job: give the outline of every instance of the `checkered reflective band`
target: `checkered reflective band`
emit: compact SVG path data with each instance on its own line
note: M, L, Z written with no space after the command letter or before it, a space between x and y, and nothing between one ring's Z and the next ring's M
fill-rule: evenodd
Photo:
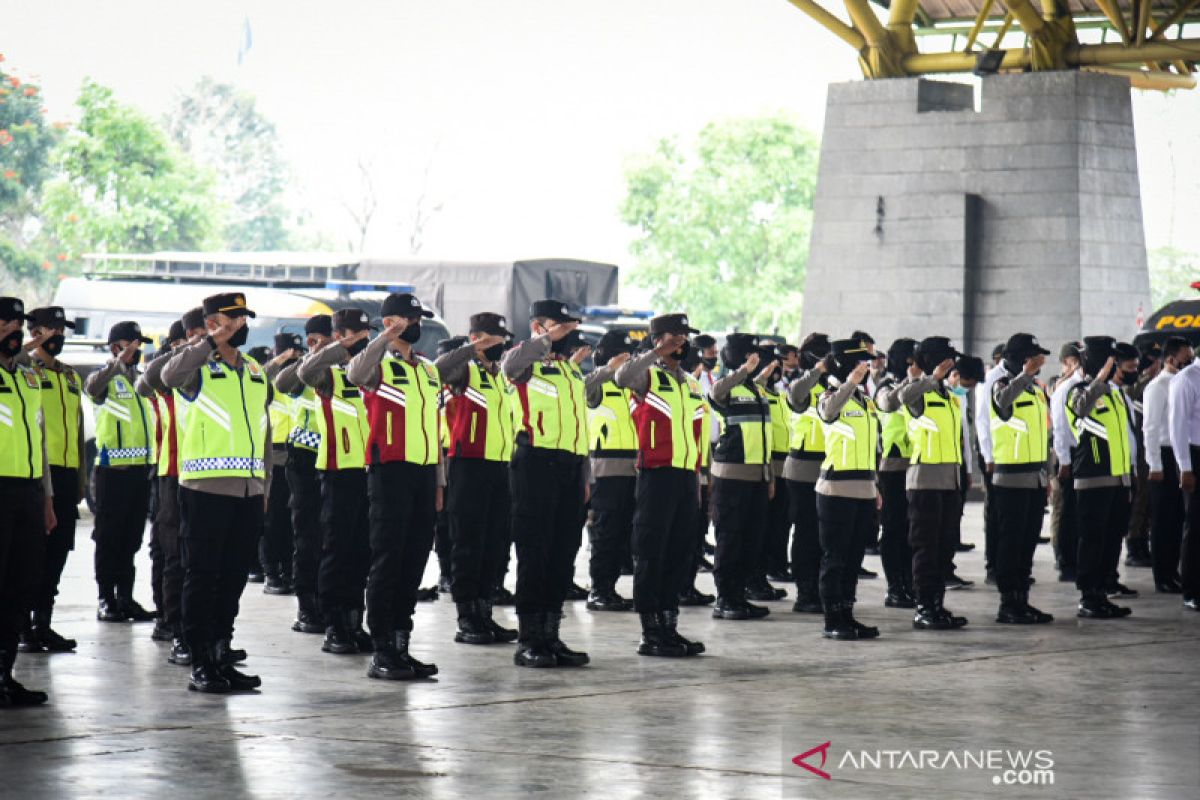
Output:
M146 458L150 456L150 452L149 448L124 448L120 449L109 449L105 452L110 460L131 458Z
M291 431L288 438L288 442L301 446L315 449L319 447L320 443L320 433L297 427Z
M228 470L235 471L251 471L264 472L265 464L262 459L239 457L216 457L214 458L202 458L183 461L182 468L185 473L196 472L224 471Z

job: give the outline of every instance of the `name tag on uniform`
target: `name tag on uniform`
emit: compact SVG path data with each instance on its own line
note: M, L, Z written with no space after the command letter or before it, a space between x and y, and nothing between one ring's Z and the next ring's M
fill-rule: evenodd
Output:
M224 379L226 375L223 369L219 363L214 361L208 361L207 366L211 377L214 378Z
M851 409L844 411L844 416L849 417L861 417L865 416L865 412L861 410Z

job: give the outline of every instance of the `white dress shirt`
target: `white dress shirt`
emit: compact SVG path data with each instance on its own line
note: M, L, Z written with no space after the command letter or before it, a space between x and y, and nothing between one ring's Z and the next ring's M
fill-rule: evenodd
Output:
M1200 445L1200 361L1194 361L1191 365L1179 372L1169 384L1168 406L1169 412L1169 437L1176 461L1181 472L1189 472L1193 470L1191 458L1190 446Z
M1081 371L1077 370L1068 378L1060 381L1052 394L1050 402L1050 411L1053 439L1053 448L1060 465L1070 465L1072 460L1071 451L1077 440L1068 420L1066 409L1067 396L1071 388L1080 382L1082 378Z
M990 408L993 384L1007 372L1002 364L997 364L987 372L981 388L977 388L975 403L975 423L976 433L979 444L980 455L985 463L993 463Z
M699 382L702 389L703 396L707 398L714 383L715 379L713 372L707 369L702 369L700 372ZM720 438L720 420L715 412L710 415L710 441L714 446Z
M963 463L968 476L973 475L975 471L974 452L972 445L968 408L971 401L970 392L965 395L954 395L960 404L963 432Z
M1143 425L1142 429L1146 460L1151 472L1159 472L1163 471L1162 458L1162 448L1170 446L1168 410L1169 384L1175 374L1164 368L1145 388L1142 401L1143 411Z

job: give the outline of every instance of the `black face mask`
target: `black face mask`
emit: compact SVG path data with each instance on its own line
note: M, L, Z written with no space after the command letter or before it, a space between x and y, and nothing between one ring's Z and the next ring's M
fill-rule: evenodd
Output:
M62 351L65 344L65 335L61 334L57 334L50 337L44 342L42 346L45 351L52 356L58 356Z
M236 349L241 347L247 342L249 333L248 327L244 326L236 331L230 338L228 342L229 346Z
M551 352L564 357L569 357L573 343L568 336L567 338L562 339L552 342Z
M483 356L490 362L496 362L501 358L505 350L505 343L499 343L487 348L483 352Z
M1010 375L1016 376L1023 370L1024 366L1023 362L1020 362L1013 358L1005 358L1003 361L1003 365Z
M1121 383L1126 386L1131 386L1135 385L1138 379L1138 372L1123 372L1121 375Z
M368 343L367 339L362 339L346 347L347 350L351 356L356 355L361 352L367 347Z
M691 352L691 342L684 342L672 355L672 357L681 362L688 358Z
M23 332L18 330L6 337L0 345L0 351L4 355L10 357L16 356L21 350L23 342Z
M421 334L421 326L419 320L409 324L401 334L399 338L403 341L409 344L414 344L419 341Z
M701 359L701 363L705 366L706 369L711 370L715 369L717 364L717 357L706 357Z

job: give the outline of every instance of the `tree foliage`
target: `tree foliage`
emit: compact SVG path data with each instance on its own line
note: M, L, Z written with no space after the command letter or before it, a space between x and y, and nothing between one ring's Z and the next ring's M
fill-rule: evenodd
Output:
M1171 247L1163 247L1148 251L1152 303L1155 310L1174 300L1195 298L1195 290L1190 288L1191 283L1200 279L1200 254L1185 251Z
M784 114L763 117L713 122L700 131L693 148L686 149L673 139L663 139L654 151L634 159L626 169L627 193L620 210L623 221L638 230L631 249L636 261L633 283L649 288L658 311L686 310L696 325L712 331L729 330L798 333L819 148L815 137Z
M215 244L220 219L211 176L197 168L171 141L159 126L135 108L117 101L112 90L86 79L77 102L80 113L79 125L69 132L55 154L59 176L46 185L43 212L45 223L73 257L89 250L116 252L149 252L165 249L204 249Z
M227 210L223 235L225 249L250 251L284 249L289 246L288 215L283 199L288 182L288 169L280 152L276 127L257 108L254 97L230 84L219 83L210 77L203 77L190 92L179 97L167 121L168 131L175 143L197 163L212 170L218 178L217 194Z

